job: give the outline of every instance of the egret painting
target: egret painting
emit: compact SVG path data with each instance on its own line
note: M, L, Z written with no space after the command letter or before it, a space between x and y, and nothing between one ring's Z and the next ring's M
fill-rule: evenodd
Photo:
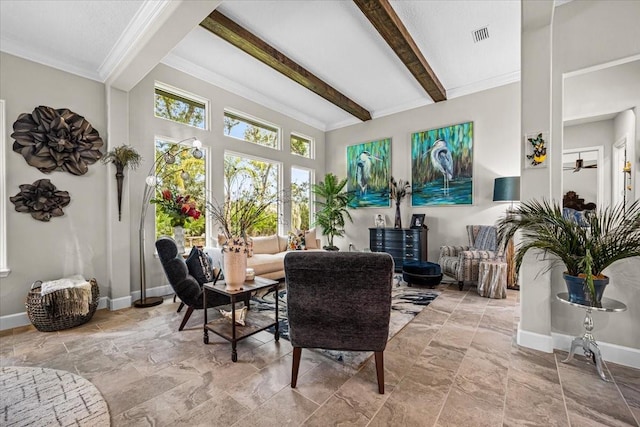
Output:
M351 208L364 207L389 207L388 189L390 162L390 154L391 138L386 138L347 147L347 191L353 194L354 198L350 205Z
M473 204L473 121L461 124L413 133L411 137L412 191L412 206L455 205Z

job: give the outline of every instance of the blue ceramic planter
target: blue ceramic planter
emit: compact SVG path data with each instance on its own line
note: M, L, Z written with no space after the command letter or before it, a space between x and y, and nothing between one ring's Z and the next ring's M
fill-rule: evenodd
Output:
M563 274L569 295L569 301L575 303L585 305L592 305L588 297L588 291L585 287L585 278L567 275L568 274ZM609 282L609 276L602 279L594 279L594 285L596 293L596 300L600 302L605 288Z

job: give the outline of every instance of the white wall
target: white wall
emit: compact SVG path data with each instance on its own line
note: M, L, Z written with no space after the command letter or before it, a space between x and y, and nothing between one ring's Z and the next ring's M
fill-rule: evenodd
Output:
M64 216L52 218L50 222L37 221L28 214L16 212L12 203L7 200L7 243L8 265L11 270L10 276L0 279L0 317L25 312L24 302L31 283L36 280L50 280L77 273L96 278L104 296L109 294L108 279L106 275L106 207L105 196L107 177L107 168L99 162L89 166L88 172L82 176L76 176L66 172L56 172L45 174L27 164L21 155L12 151L13 139L9 136L13 131L13 124L21 113L31 113L35 107L43 105L55 108L68 108L88 120L106 142L106 121L104 88L103 84L0 52L0 98L6 100L6 171L1 172L5 174L8 197L16 195L21 184L30 184L39 179L48 178L58 189L70 192L71 202L64 210Z
M391 136L391 174L397 179L411 180L410 133L470 121L474 121L473 162L473 175L474 183L473 205L421 207L410 207L410 197L405 198L401 206L403 226L408 227L412 213L424 213L429 230L428 237L428 260L437 262L440 246L468 244L466 235L465 224L493 224L508 206L492 202L493 184L496 177L519 175L520 163L519 117L520 111L520 100L519 83L505 86L376 119L326 133L327 154L327 171L342 177L346 177L346 147L351 145ZM341 250L347 250L350 242L360 249L369 247L368 227L373 227L373 215L380 212L386 215L388 224L393 224L395 205L388 208L362 208L349 211L354 219L353 224L347 223L345 239L335 239Z
M290 179L291 166L299 166L315 170L315 178L319 181L324 176L325 154L325 136L323 132L284 115L164 65L160 63L129 93L130 125L129 142L134 145L145 159L152 159L154 154L154 136L162 136L180 140L196 136L207 150L210 164L210 185L211 195L218 200L223 200L223 158L225 150L232 151L281 162L283 181L286 186ZM161 82L208 99L210 103L210 130L202 130L154 117L154 81ZM224 108L230 108L270 122L281 127L282 143L281 151L243 141L223 135L223 116ZM142 194L144 187L144 180L151 164L146 160L138 170L131 174L130 197L132 217L130 233L131 243L131 292L139 291L138 233ZM154 206L150 206L147 216L146 229L147 289L166 284L166 279L158 260L155 256L153 213ZM312 137L315 141L315 159L307 159L291 154L289 136L293 132ZM283 218L282 233L290 231L290 205L286 204L283 210ZM218 231L215 225L213 232Z

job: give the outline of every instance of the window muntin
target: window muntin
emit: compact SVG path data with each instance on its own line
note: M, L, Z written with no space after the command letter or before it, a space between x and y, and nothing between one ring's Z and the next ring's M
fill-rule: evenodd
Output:
M201 129L207 129L208 105L208 101L195 95L186 92L160 83L156 83L154 97L154 116Z
M204 155L201 159L197 159L191 155L190 144L179 144L158 138L155 139L155 154L156 158L170 149L172 153L176 153L176 160L174 164L163 164L163 168L157 175L158 181L156 186L157 190L154 198L161 198L163 189L168 189L174 194L189 195L191 200L196 201L196 207L201 213L200 218L196 220L192 219L186 220L184 228L186 250L194 246L206 246L206 217L205 213L206 195L206 164L207 150L202 148ZM156 204L155 217L156 239L163 235L173 235L170 216L162 210L160 206ZM189 179L185 180L182 174L183 170L189 174Z
M254 158L237 153L225 152L224 161L224 203L233 206L234 202L244 199L257 198L264 200L277 200L280 193L280 163L271 160ZM268 207L266 217L246 232L248 236L264 236L277 234L280 214L280 205L279 200Z
M276 126L265 122L255 118L225 110L224 115L224 119L223 134L231 137L253 143L275 149L280 149L280 129Z
M312 139L301 135L292 133L290 137L291 153L297 155L307 158L313 158L313 151Z
M291 169L291 225L293 230L308 230L312 221L311 216L311 194L312 170L301 168L293 166Z

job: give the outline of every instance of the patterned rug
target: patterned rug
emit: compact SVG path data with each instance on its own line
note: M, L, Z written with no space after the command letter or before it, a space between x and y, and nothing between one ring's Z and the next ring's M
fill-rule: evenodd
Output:
M404 283L393 286L389 333L389 340L393 337L441 293L437 290L409 287ZM354 352L317 349L312 349L348 367L358 370L373 353L369 352ZM279 325L280 337L289 340L289 328L286 309L287 303L287 290L278 290ZM262 296L252 297L252 310L264 311L269 316L274 316L275 300L275 292L271 291ZM274 333L274 328L270 328L270 332Z
M0 389L2 393L0 408L0 423L3 427L32 426L110 426L110 417L107 405L101 394L96 387L87 380L77 375L64 371L35 367L2 367L0 371Z

